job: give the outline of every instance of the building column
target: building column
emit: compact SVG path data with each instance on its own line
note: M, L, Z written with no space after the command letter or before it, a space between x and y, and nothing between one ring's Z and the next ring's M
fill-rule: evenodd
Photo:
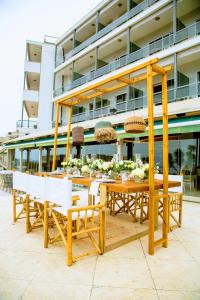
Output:
M123 150L124 146L123 148L124 145L123 140L121 140L117 142L117 159L118 161L123 160Z
M24 103L22 100L22 106L21 119L21 128L23 128L23 123L24 109Z
M73 32L73 50L76 46L76 28Z
M99 30L99 17L100 11L97 11L96 18L96 34Z
M49 147L45 150L47 150L47 159L46 157L47 163L47 171L48 173L51 169L50 168L50 147Z
M43 149L41 146L39 149L39 159L38 172L42 172L42 153Z
M178 54L174 53L174 66L173 70L174 82L174 99L176 99L177 93L178 82L177 75L177 55Z
M27 169L29 170L30 154L30 149L27 149Z
M8 149L7 152L7 166L8 170L11 170L12 168L12 163L14 155L14 151L16 150L13 149Z
M177 1L175 0L173 0L173 33L176 33L177 29Z
M19 169L22 173L23 169L23 153L24 149L20 149L20 162Z
M99 48L97 45L95 53L95 72L98 68L98 60L99 52Z

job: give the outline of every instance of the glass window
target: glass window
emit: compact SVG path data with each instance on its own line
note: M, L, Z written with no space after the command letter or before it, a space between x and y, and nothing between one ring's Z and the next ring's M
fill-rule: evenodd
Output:
M126 100L126 93L119 95L116 97L116 103L119 103L127 101Z

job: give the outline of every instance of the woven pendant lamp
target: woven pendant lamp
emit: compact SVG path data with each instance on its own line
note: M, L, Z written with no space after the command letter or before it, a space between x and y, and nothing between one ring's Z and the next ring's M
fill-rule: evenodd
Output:
M127 118L127 119L124 124L124 126L125 132L130 133L144 133L146 129L146 123L143 117L141 116L134 116Z
M73 145L83 145L84 143L84 128L82 127L74 127L72 130L72 135Z
M95 135L95 140L99 143L103 143L101 144L115 140L117 136L115 130L113 128L111 123L107 121L99 121L95 126L95 132L94 137Z

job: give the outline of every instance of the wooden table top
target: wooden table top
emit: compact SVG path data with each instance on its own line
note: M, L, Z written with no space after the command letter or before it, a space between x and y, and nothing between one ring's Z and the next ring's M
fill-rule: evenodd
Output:
M109 192L127 193L142 192L149 191L149 184L148 180L149 179L145 180L141 183L137 183L133 181L127 181L124 183L120 182L122 181L117 180L113 183L100 183L106 186ZM77 184L89 187L94 179L88 177L78 178L74 178L76 177L72 178L71 179L74 184ZM154 186L155 190L158 190L163 188L163 181L161 180L154 180ZM181 183L177 181L169 181L168 183L168 187L171 188L181 186ZM55 174L51 175L51 176L59 178L64 178L64 175L53 175Z

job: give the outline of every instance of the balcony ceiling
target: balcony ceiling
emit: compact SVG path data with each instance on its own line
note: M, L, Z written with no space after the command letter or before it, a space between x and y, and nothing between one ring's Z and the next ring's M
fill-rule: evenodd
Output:
M115 56L115 53L120 52L121 49L126 49L127 43L127 35L128 34L124 33L117 37L118 38L113 39L101 47L99 49L99 59L103 59L108 57L111 56L113 57L112 61L113 60L119 56Z
M172 30L172 10L170 7L163 9L156 13L151 16L144 21L140 22L137 26L136 25L132 31L131 29L131 41L136 43L137 45L137 41L139 42L145 38L146 42L149 41L153 40L153 39L164 35L166 30L166 33L170 33ZM158 20L154 19L157 17L161 18ZM170 28L168 30L167 26L168 27Z
M182 0L178 2L177 13L179 18L180 17L187 15L190 12L194 10L196 10L196 13L198 8L200 9L200 1L198 0Z
M196 47L191 48L185 51L179 53L177 59L177 63L179 67L179 70L183 65L183 68L185 68L184 66L188 64L192 64L193 63L197 66L199 66L199 71L200 69L200 46L196 46Z
M29 73L31 72L27 73L27 88L31 90L35 90L37 91L39 90L40 78L40 74L36 73Z
M76 40L80 41L81 42L82 42L88 38L92 35L96 33L96 17L93 18L86 23L76 31Z
M42 47L41 45L31 44L27 44L28 59L33 62L41 62L41 57Z
M86 70L91 68L94 69L95 67L95 51L93 51L89 53L81 58L77 61L76 60L75 67L75 72L81 73L83 71L88 71Z
M119 0L117 1L112 1L110 5L109 5L103 9L100 15L100 22L105 26L112 22L118 18L122 15L127 12L127 0ZM120 5L122 6L119 6Z
M26 101L24 101L24 105L28 118L37 118L38 116L38 102Z

